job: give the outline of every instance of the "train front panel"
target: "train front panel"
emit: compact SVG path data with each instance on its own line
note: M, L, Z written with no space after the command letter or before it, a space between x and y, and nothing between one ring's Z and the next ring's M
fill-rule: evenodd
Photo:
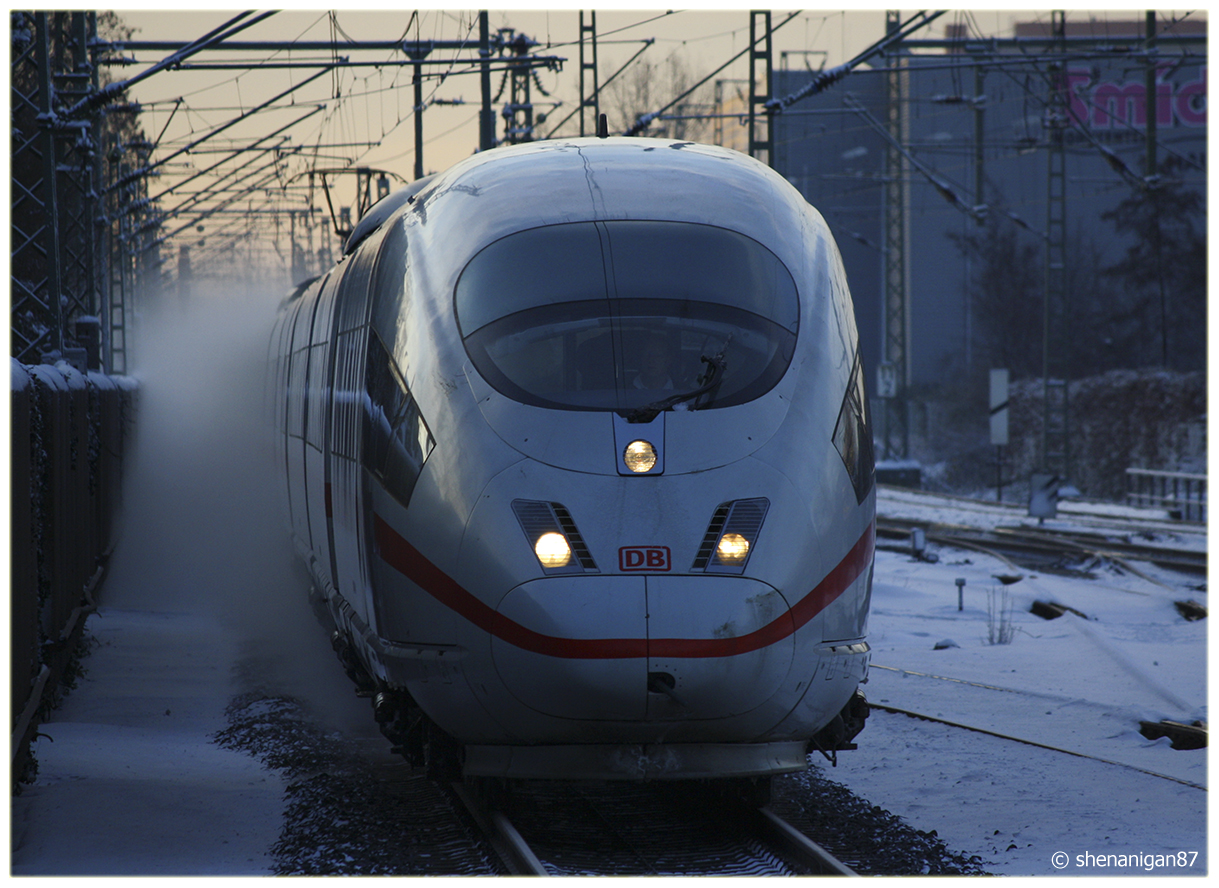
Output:
M873 539L870 450L853 321L836 251L818 216L788 194L758 196L756 169L727 191L750 199L716 215L706 207L632 197L610 210L638 144L607 158L596 201L590 202L582 150L525 153L551 188L546 213L520 198L532 185L526 177L499 198L517 211L497 227L496 206L469 200L507 191L481 164L440 177L399 221L409 257L396 298L399 308L373 324L427 432L427 462L407 503L374 487L370 528L377 625L388 681L400 681L442 729L479 748L572 744L764 742L810 736L843 707L866 670L865 626ZM579 207L561 205L574 159L580 166Z

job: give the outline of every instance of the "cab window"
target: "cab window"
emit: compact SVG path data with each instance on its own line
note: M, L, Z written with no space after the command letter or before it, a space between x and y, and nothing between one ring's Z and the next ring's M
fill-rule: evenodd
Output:
M765 394L780 379L791 361L798 325L798 300L793 276L771 251L744 235L713 226L674 222L613 221L555 225L516 233L487 246L470 261L458 280L455 299L458 321L467 352L478 371L502 394L527 404L560 409L615 411L710 409L743 403Z

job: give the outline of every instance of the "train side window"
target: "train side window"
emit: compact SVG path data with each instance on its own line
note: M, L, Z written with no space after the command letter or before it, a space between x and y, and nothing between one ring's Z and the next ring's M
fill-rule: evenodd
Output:
M359 456L357 438L361 381L358 377L365 363L362 349L363 331L355 330L337 334L332 343L333 350L332 423L330 450L332 455L354 461Z
M335 292L342 276L341 272L327 275L317 292L313 317L308 375L309 402L307 408L306 442L321 452L325 445L325 427L329 417L329 405L327 395L331 382L330 338L332 330Z
M396 340L402 329L402 320L410 312L410 294L406 279L408 259L406 227L401 220L397 220L386 231L378 253L377 269L372 282L372 327L383 339L391 353L398 354L400 344Z
M364 465L402 505L408 505L413 489L424 464L434 447L434 440L420 412L379 336L374 333L370 336L366 377L368 397L365 404L364 429Z
M305 441L320 452L323 446L325 412L324 407L325 390L322 376L327 355L326 342L309 347L309 375L307 416L305 432Z
M303 438L304 433L306 406L306 374L308 363L308 348L305 344L308 340L307 328L311 318L309 313L301 310L301 301L294 306L289 335L289 356L287 388L286 432L289 437Z
M342 276L335 289L333 316L332 339L331 432L329 449L332 456L353 461L359 459L362 404L365 387L366 342L368 334L369 284L381 233L378 229L351 254L339 262Z
M861 356L857 351L846 391L833 435L833 442L843 461L857 497L857 501L861 503L872 488L875 476L875 463L868 404L866 396Z
M379 230L361 244L355 253L343 259L343 276L337 288L334 331L337 334L367 326L369 319L369 289L376 258L376 252L383 234Z

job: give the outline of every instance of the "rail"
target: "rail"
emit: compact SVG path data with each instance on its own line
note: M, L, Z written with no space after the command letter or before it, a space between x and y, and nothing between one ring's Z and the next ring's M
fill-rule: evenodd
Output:
M1126 498L1129 505L1165 509L1173 518L1186 521L1205 523L1207 519L1207 475L1133 468L1126 468L1127 490Z
M1113 760L1028 739L919 712L886 704L870 703L870 708L919 720L936 723L1058 753L1099 762L1204 791L1208 791L1206 786L1181 778L1153 771L1124 762Z
M859 875L835 857L822 846L814 841L777 814L768 805L757 809L758 824L761 828L782 850L789 857L812 874L821 875L854 876Z
M683 872L687 875L757 873L756 865L792 874L854 876L858 874L767 805L756 807L715 795L717 803L726 803L714 827L707 823L691 832L683 807L656 809L646 801L635 808L597 794L567 790L567 800L559 802L566 812L560 838L548 832L553 824L541 826L528 811L537 804L530 788L517 788L523 795L500 796L492 790L493 802L483 791L456 781L447 787L465 809L506 870L513 875L564 875L574 871L610 875L637 871L623 868L614 848L624 849L632 867L643 873ZM692 854L685 844L708 827L714 833L720 830L734 852L723 855L724 848L713 836L706 853ZM510 809L520 804L525 812L520 831L498 806L505 801ZM693 817L701 824L706 815L705 796L698 795ZM602 849L585 860L583 851L572 851L581 843ZM541 842L537 853L529 845L535 838ZM541 790L543 801L551 791L563 794L563 790ZM552 860L549 867L539 855ZM623 820L626 810L634 813Z
M512 875L548 876L549 872L504 813L489 806L465 785L459 781L450 784L450 789L471 816L477 826L505 866Z

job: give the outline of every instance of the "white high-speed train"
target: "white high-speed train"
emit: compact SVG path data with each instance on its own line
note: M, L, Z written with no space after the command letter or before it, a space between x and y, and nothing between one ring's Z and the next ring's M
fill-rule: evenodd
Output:
M852 303L835 243L820 215L782 177L749 157L725 149L665 139L596 138L536 143L487 151L381 201L356 227L337 266L284 301L271 346L277 432L295 540L312 571L314 604L349 672L374 703L377 721L409 759L467 777L640 779L751 778L804 769L810 752L849 748L868 711L857 688L869 668L866 636L875 536L874 460Z

